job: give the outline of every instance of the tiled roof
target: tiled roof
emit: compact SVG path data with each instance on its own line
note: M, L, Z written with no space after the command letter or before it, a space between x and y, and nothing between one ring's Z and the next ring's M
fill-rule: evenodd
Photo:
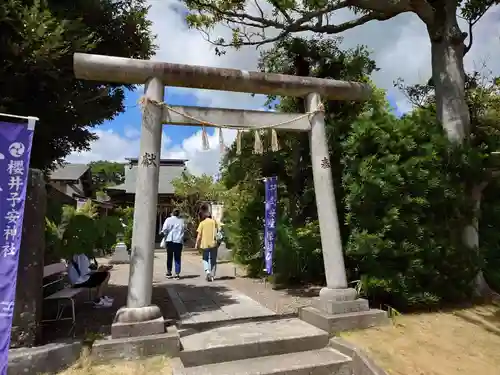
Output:
M90 167L86 164L67 164L60 167L53 171L50 175L50 180L57 181L57 180L62 181L75 181L79 179Z
M184 163L180 163L177 165L160 165L159 178L159 185L158 194L174 194L174 189L171 183L172 180L180 176L185 169ZM123 191L127 193L135 194L135 187L137 175L137 165L133 165L131 169L129 166L125 166L125 182L122 184L107 188L107 190L119 190Z

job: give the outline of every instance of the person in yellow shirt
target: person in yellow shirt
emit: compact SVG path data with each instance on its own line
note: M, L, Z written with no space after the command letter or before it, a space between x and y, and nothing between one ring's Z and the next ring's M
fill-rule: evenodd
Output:
M207 209L203 209L201 213L202 220L199 225L197 231L197 237L195 247L202 250L203 266L207 281L213 281L215 276L217 263L217 257L218 245L217 240L218 224L211 216Z

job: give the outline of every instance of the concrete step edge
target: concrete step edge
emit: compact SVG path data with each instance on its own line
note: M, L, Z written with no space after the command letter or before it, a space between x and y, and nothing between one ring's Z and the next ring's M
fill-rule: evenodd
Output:
M174 359L171 364L172 370L172 375L283 375L301 375L305 374L310 375L321 375L325 374L338 375L347 375L352 373L351 367L352 359L332 348L322 348L322 349L276 355L210 364L206 365L191 367L185 367L180 359Z
M281 320L293 318L298 318L298 313L291 313L279 315L273 313L273 314L264 315L252 317L235 318L231 319L221 320L209 322L189 323L185 323L183 324L181 320L177 320L177 326L185 331L193 332L194 331L200 332L220 327L228 326L236 324L240 324L254 322L263 322L277 320Z
M226 362L278 355L286 354L294 352L302 352L324 348L328 345L329 339L328 333L322 331L314 334L302 336L292 336L283 338L258 340L240 344L223 346L219 346L211 348L199 348L192 350L184 350L180 352L180 357L186 367L192 367L222 362Z

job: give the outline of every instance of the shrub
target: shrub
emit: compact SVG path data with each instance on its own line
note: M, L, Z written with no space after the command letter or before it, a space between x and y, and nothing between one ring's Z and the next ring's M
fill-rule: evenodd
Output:
M68 223L64 230L62 237L62 249L64 258L68 259L77 254L84 254L91 258L95 257L95 252L99 239L99 232L95 220L90 217L83 214L75 214L68 222Z
M117 211L118 217L123 221L119 224L121 225L120 232L122 232L124 236L123 240L126 245L128 250L130 251L131 247L132 236L133 228L133 221L134 211L133 207L127 207L121 209ZM126 224L124 228L121 223Z
M263 259L262 255L263 249L263 199L262 192L255 194L255 191L246 190L245 186L238 186L229 193L225 203L224 226L225 233L231 245L233 256L236 262L246 266L248 274L253 277L261 275L263 268Z
M276 285L290 285L299 284L324 280L324 268L319 230L319 225L318 221L307 222L304 227L294 228L287 218L282 218L278 221L276 242L274 258L274 271L273 280Z
M346 250L347 263L350 277L362 280L362 290L371 300L400 308L432 306L442 302L460 302L469 298L473 289L473 281L481 265L479 253L464 246L462 240L462 231L471 213L471 205L463 183L469 170L478 168L479 156L469 149L452 148L438 125L417 115L400 119L386 113L373 113L370 117L361 119L353 125L352 133L344 143L344 159L345 169L343 183L346 194L347 220L350 232Z
M95 225L97 232L98 237L94 248L101 250L103 253L103 255L108 255L112 253L116 243L117 235L124 231L120 221L118 217L114 216L105 216L98 218L94 219Z
M95 208L90 204L85 204L81 210L76 210L74 207L66 205L62 207L59 224L46 217L45 234L47 250L56 257L61 258L68 259L77 254L85 254L90 258L101 255L95 251L101 251L105 254L109 254L115 244L117 235L122 229L121 223L118 217L109 216L100 218L97 216Z

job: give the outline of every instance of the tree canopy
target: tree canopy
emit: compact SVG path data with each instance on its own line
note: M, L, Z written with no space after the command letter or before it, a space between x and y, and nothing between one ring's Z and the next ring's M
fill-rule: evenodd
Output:
M149 22L146 18L148 7L145 0L100 0L96 1L76 0L69 2L54 0L5 0L0 3L0 58L3 63L0 73L0 111L13 114L38 116L40 120L36 128L32 153L31 166L38 168L49 168L72 152L87 150L96 137L92 128L124 111L123 102L125 91L134 87L99 82L76 80L73 71L73 53L81 52L147 59L153 54L155 48Z
M104 160L90 162L90 166L92 174L93 183L96 190L101 190L106 187L118 185L123 183L125 178L125 163L112 162Z

